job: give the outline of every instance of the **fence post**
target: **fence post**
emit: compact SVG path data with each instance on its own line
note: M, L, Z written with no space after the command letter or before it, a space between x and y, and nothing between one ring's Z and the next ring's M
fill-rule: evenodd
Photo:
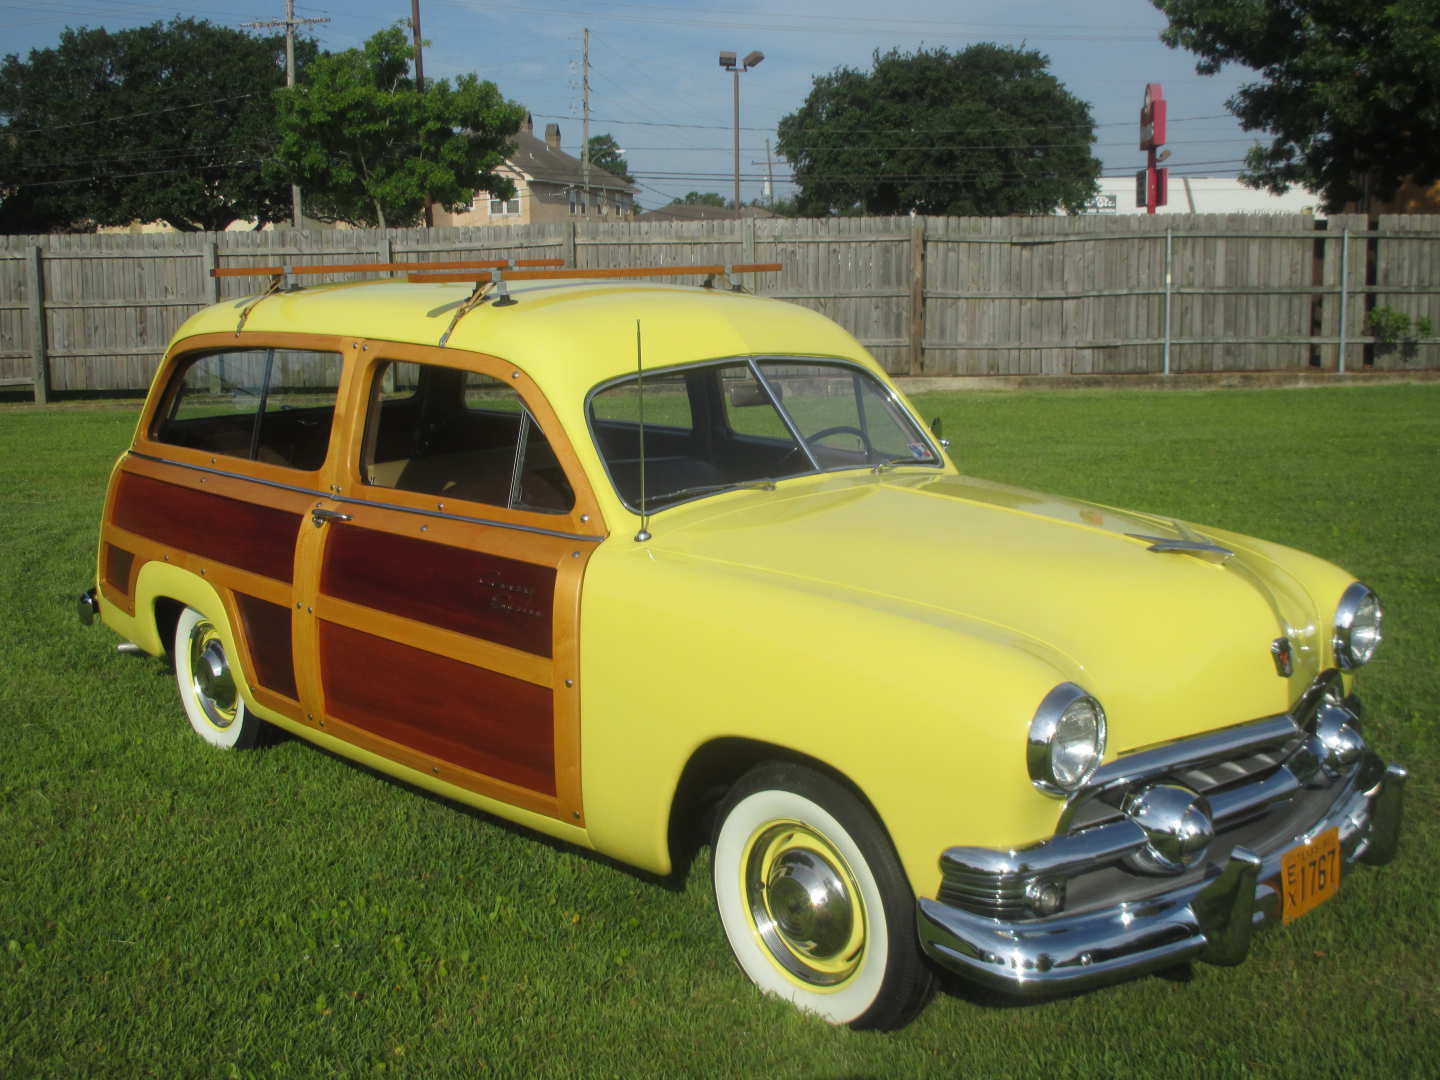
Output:
M1350 230L1348 224L1342 232L1341 279L1338 358L1337 374L1343 374L1346 369L1348 298L1349 258L1350 244Z
M912 222L911 239L911 300L910 309L909 375L916 376L922 374L924 365L924 349L926 297L925 290L926 218L918 215Z
M575 221L569 221L563 226L561 258L565 260L565 266L579 269L577 245L577 227Z
M208 297L208 302L212 304L218 302L220 298L220 280L212 272L218 268L218 248L216 242L212 241L205 244L202 248L202 293Z
M757 262L756 253L756 219L752 217L742 219L742 249L740 262L750 264Z
M1164 281L1164 329L1163 374L1168 377L1171 373L1172 303L1173 271L1173 229L1167 228L1166 237L1165 276Z
M393 262L393 249L391 235L388 230L382 230L377 247L377 261L383 264L389 264Z
M44 302L44 279L42 257L42 250L37 244L28 248L26 263L26 276L32 361L33 395L36 403L47 404L49 400L50 382Z

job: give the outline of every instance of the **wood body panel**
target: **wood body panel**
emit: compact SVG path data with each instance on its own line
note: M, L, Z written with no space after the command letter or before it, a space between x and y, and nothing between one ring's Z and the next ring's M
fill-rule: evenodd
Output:
M555 795L552 696L548 689L324 621L317 626L327 715L455 765L549 795ZM363 677L331 678L331 672L363 672Z
M288 605L280 605L241 593L235 593L235 602L240 614L240 630L247 644L253 661L255 683L293 700L298 699L292 653L291 609Z
M545 657L551 657L555 569L478 551L351 525L333 529L326 553L320 587L320 594Z
M113 521L117 526L162 545L282 581L292 581L295 543L301 520L299 514L136 475L127 471L120 473Z
M104 559L104 580L106 584L128 597L133 593L132 574L135 560L133 552L111 543L106 543Z

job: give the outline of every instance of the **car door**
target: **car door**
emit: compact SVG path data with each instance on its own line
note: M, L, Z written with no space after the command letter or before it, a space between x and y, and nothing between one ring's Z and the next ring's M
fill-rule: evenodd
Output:
M360 360L348 410L355 418L332 497L316 502L302 531L304 593L296 646L308 722L371 752L505 803L581 824L577 699L579 587L589 555L603 534L600 515L568 441L548 404L527 374L497 359L452 350L356 341Z
M300 707L292 662L292 617L296 550L307 508L327 487L337 399L342 383L344 341L320 334L203 334L187 340L166 360L131 449L115 469L102 536L102 583L107 600L134 616L137 579L149 563L158 563L205 578L225 609L204 614L233 628L241 664L258 703L288 717L299 716Z

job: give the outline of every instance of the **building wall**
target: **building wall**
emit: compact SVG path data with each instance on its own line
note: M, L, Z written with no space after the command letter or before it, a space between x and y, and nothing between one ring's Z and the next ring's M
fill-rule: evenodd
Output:
M1284 195L1275 195L1267 191L1246 187L1237 178L1217 177L1179 177L1172 172L1169 179L1168 204L1157 209L1157 214L1321 213L1321 199L1316 193L1294 186ZM1136 185L1133 175L1126 177L1104 177L1099 180L1099 194L1094 208L1086 213L1119 215L1145 213L1145 207L1136 205Z

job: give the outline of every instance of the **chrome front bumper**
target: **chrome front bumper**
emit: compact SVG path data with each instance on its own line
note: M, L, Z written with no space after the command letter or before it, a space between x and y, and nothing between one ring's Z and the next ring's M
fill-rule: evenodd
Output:
M1236 844L1221 862L1211 862L1198 880L1192 875L1171 890L1133 900L1045 917L994 917L930 898L917 901L917 927L923 949L934 961L985 987L1026 999L1096 987L1195 960L1224 965L1238 964L1246 958L1253 929L1281 919L1281 901L1278 884L1284 852L1333 828L1339 828L1342 857L1347 866L1362 862L1380 866L1393 858L1397 845L1407 771L1397 764L1384 767L1368 753L1324 815L1284 843L1269 843L1263 856ZM996 853L997 860L1017 861L1028 852Z

